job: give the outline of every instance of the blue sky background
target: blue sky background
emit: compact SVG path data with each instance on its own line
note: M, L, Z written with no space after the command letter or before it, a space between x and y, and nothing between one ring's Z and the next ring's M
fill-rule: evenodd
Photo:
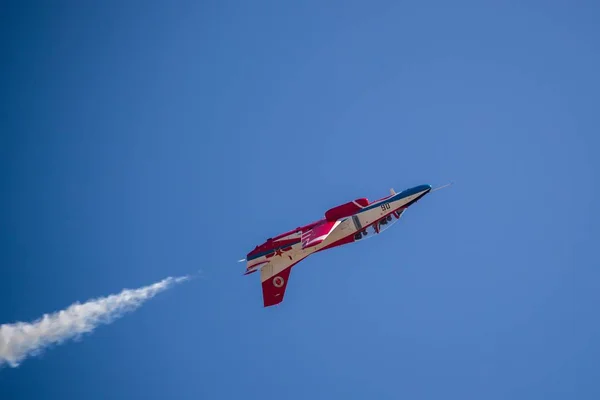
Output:
M86 2L4 2L0 10L0 99L0 243L0 322L29 321L74 303L203 269L204 277L157 296L139 310L77 342L55 347L13 369L0 370L0 399L78 398L95 399L168 398L341 399L600 399L599 261L598 171L600 78L600 8L596 1L482 2L341 2L168 2ZM392 186L398 191L424 182L436 186L453 180L457 183L420 201L392 228L378 238L315 255L293 269L283 305L263 310L258 275L242 276L244 265L235 262L265 238L320 218L328 208L358 197L381 198Z

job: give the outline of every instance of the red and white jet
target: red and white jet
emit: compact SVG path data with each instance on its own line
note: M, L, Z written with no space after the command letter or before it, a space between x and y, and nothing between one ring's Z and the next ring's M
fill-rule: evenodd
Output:
M390 188L390 195L378 200L371 202L366 198L360 198L330 209L325 214L323 219L268 239L249 253L245 259L247 265L245 275L260 270L264 308L282 303L292 267L310 255L320 251L358 241L367 236L368 232L373 230L375 234L381 233L383 225L389 225L392 221L392 215L397 221L407 208L433 190L430 185L420 185L397 193Z

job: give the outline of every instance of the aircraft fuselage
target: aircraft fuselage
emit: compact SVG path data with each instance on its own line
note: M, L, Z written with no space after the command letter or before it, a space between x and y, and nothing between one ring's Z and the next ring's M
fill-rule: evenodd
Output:
M319 244L304 249L302 242L303 234L325 220L320 220L269 239L249 253L246 258L247 266L245 274L249 274L258 270L269 263L275 257L288 257L290 263L294 264L314 253L331 248L359 241L366 235L368 230L374 230L375 233L379 233L381 228L391 221L392 217L399 219L402 214L406 209L431 191L431 185L420 185L397 193L393 192L388 196L368 204L366 199L349 203L349 207L329 210L342 213L341 218L337 219L339 223L327 237ZM351 214L345 216L346 209L351 210ZM335 213L326 214L326 217Z

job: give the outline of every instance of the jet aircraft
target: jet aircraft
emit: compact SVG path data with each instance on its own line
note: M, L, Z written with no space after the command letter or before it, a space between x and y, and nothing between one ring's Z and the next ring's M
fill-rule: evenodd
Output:
M260 271L264 308L282 303L292 267L310 255L318 252L362 240L367 237L369 231L378 234L401 217L408 208L432 191L431 185L425 184L406 189L397 194L392 187L388 196L372 202L363 197L334 207L325 212L324 218L268 239L248 253L246 258L239 261L246 261L245 275ZM433 190L437 190L450 185L448 184Z

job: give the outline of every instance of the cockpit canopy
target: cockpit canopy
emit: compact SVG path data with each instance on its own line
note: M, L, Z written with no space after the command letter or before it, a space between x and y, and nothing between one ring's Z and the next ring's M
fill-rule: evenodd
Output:
M326 211L325 218L329 221L333 221L350 216L356 213L369 204L368 198L359 198L355 200L338 206L337 206Z

